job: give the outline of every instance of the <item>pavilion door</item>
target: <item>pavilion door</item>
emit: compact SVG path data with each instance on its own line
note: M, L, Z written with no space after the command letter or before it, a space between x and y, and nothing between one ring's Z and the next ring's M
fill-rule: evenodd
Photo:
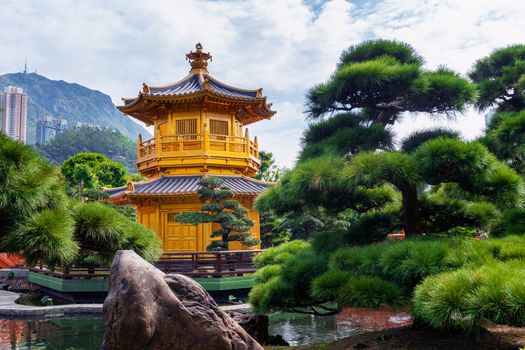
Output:
M164 243L163 247L165 252L185 252L183 251L192 252L197 251L197 244L198 226L194 225L182 224L175 221L175 216L179 213L166 213Z

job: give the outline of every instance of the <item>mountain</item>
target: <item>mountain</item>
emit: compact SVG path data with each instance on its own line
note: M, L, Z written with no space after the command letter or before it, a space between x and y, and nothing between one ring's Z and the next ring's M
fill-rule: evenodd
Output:
M70 83L60 80L51 80L41 75L34 73L11 73L0 75L0 89L10 85L23 88L28 96L27 140L31 145L35 140L35 130L37 117L44 115L50 115L56 118L62 118L70 122L76 121L95 124L105 127L118 130L136 142L139 132L147 138L149 134L147 130L133 121L116 109L109 96L99 91L90 89L75 83Z

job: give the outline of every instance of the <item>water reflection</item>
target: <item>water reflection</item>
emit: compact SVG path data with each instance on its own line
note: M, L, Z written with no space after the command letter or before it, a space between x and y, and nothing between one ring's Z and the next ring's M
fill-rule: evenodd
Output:
M375 311L356 308L348 308L336 316L319 317L315 316L283 313L270 315L270 334L281 334L291 345L308 344L331 341L365 331L372 331L406 325L411 323L410 313L406 312L394 312L390 310L381 310ZM43 320L0 320L0 350L24 350L28 349L47 350L88 350L99 349L103 338L104 327L102 318L59 318Z
M21 350L29 349L48 350L91 350L100 348L104 331L103 320L100 318L57 318L45 320L0 320L0 350L16 349Z
M402 326L411 324L412 320L409 312L405 311L394 312L388 309L378 310L371 310L360 308L348 308L336 316L327 316L323 317L307 315L281 313L270 316L270 334L279 334L292 345L311 344L336 340L355 334L367 331L372 331Z

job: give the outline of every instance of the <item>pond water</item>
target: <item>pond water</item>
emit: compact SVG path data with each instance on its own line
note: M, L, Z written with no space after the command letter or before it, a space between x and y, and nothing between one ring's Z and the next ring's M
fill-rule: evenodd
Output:
M347 308L335 316L326 316L322 317L309 315L293 314L275 314L270 316L270 325L269 333L273 335L278 334L282 335L285 340L292 345L312 344L332 341L367 331L373 331L403 326L411 324L412 320L409 312L405 311L394 312L388 309L380 310L372 310L360 308Z
M91 318L55 318L44 320L0 320L0 350L24 350L28 349L41 350L90 350L99 349L103 338L104 327L102 318ZM270 317L270 334L281 334L291 345L310 344L334 340L365 331L376 330L410 324L411 320L409 314L405 312L394 313L388 310L374 311L363 309L346 309L337 316L318 317L309 315L287 314L275 314Z
M55 318L44 320L0 320L0 350L14 349L53 350L92 350L99 349L101 344L104 330L103 320L100 318L86 318Z

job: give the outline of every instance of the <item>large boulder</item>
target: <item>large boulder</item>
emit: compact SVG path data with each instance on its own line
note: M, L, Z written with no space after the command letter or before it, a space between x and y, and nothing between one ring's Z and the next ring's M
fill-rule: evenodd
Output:
M255 315L250 312L230 311L227 313L254 339L261 344L266 345L289 346L289 343L285 341L281 335L269 335L269 318L265 315Z
M241 327L229 316L221 310L213 299L198 283L187 277L175 274L166 275L132 251L117 251L111 268L109 293L104 303L105 332L102 350L158 350L162 349L179 350L195 349L218 350L264 350L261 346Z

